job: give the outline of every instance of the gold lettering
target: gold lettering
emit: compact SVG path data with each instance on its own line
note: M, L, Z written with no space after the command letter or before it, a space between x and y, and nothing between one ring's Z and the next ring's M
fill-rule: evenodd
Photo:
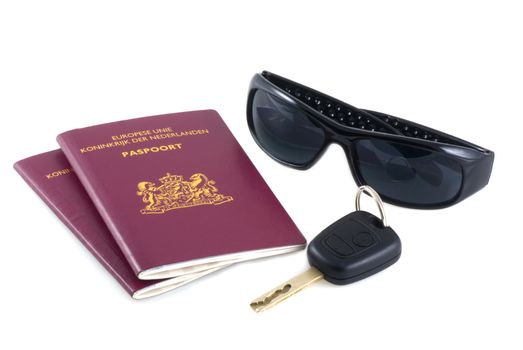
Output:
M101 144L85 146L79 149L80 153L86 153L116 147L126 146L132 144L143 143L156 140L161 140L189 136L205 135L211 132L207 129L196 129L180 131L175 131L170 127L165 127L149 130L140 130L111 136L111 142L101 143ZM164 151L163 149L153 150L149 148L144 148L139 151L138 150L132 151L125 151L120 153L124 157L146 154L150 152Z
M192 136L209 134L209 130L207 129L199 129L197 130L192 130L177 132L172 132L153 135L149 136L150 141L151 140L158 140L163 139L180 137L187 136Z
M133 150L121 152L121 155L123 158L144 155L146 155L150 153L155 153L169 151L178 150L182 149L182 143L178 143L174 144L170 144L166 145L155 146L148 148L144 148Z
M150 130L143 130L141 131L129 132L129 133L118 135L112 136L111 139L116 141L117 140L121 140L129 138L134 138L148 135L152 134Z
M132 143L136 143L145 142L149 140L145 137L141 137L139 138L134 138L130 141L132 141Z
M122 140L124 141L119 141L106 143L97 145L89 146L82 148L80 148L80 152L83 153L91 152L97 150L99 150L107 148L112 148L112 147L128 145L129 144L129 140Z
M153 133L158 134L169 132L172 132L172 129L169 127L165 127L167 128L160 128L153 130Z
M46 178L49 180L60 176L69 174L73 172L73 169L71 168L65 168L63 169L57 170L50 173L46 174Z

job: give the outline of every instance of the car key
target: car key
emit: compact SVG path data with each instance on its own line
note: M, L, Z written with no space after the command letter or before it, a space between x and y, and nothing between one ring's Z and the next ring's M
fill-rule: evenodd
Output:
M345 285L363 279L380 271L395 263L399 259L401 252L401 241L393 229L388 227L381 199L377 193L369 186L361 186L356 195L356 211L343 217L325 229L311 241L307 249L307 253L310 269L254 300L250 305L254 311L261 312L277 304L311 284L323 278L336 285ZM360 197L363 192L369 194L376 202L380 211L381 219L370 213L360 210Z

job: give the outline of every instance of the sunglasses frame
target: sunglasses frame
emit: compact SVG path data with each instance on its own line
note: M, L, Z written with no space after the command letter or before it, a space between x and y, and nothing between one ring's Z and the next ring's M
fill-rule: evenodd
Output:
M250 131L255 141L262 150L273 159L282 164L300 170L306 170L313 166L321 157L330 144L335 143L342 147L346 155L353 178L358 186L367 185L371 186L364 181L356 164L355 140L364 139L378 139L407 145L432 151L456 161L462 169L462 181L459 192L448 201L437 203L412 203L402 201L380 194L383 200L394 205L418 209L437 209L452 206L475 193L488 184L494 160L494 152L473 144L469 142L413 122L386 114L369 110L359 109L325 94L267 71L253 77L250 83L247 105L247 120ZM324 143L313 158L308 162L301 164L289 163L276 157L268 151L258 139L254 126L252 113L254 96L258 89L282 100L299 109L313 124L322 129L325 135ZM281 84L304 91L313 96L329 101L344 108L370 119L376 124L387 129L391 133L367 130L341 124L335 120L326 116L273 83L269 79L276 80ZM442 140L437 142L403 135L379 118L389 118L400 122L412 128L416 128L435 135Z

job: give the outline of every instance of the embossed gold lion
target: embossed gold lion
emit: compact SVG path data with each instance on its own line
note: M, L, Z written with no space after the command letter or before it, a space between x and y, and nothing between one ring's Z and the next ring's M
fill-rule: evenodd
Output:
M137 184L138 189L137 195L142 197L142 201L148 205L142 210L149 211L155 211L155 207L162 201L161 195L161 191L156 187L154 183L145 181Z

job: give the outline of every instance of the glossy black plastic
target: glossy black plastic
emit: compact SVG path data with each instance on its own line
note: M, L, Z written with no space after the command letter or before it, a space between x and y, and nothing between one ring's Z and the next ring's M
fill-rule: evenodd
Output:
M250 130L257 143L269 156L283 164L299 169L308 169L319 159L329 144L336 143L342 146L347 156L352 175L358 185L369 185L375 188L385 202L411 208L431 209L448 207L468 197L487 185L491 172L495 153L486 149L442 132L399 118L383 113L357 108L317 91L264 70L262 74L256 74L251 81L247 105L247 119ZM445 195L438 198L418 192L417 197L410 197L406 191L389 194L380 188L379 184L368 183L359 166L356 145L362 140L381 140L417 150L433 153L443 162L448 163L447 168L451 169L451 173L460 174L451 182L454 187ZM276 98L278 102L287 104L294 114L293 118L308 118L307 124L322 132L321 144L315 141L310 146L311 157L302 157L300 162L294 162L277 155L260 140L253 118L253 104L257 91Z
M307 249L308 263L319 270L327 281L340 285L352 283L372 275L394 264L401 257L401 240L391 227L384 227L382 221L374 215L364 211L355 211L343 217L328 227L312 240Z

